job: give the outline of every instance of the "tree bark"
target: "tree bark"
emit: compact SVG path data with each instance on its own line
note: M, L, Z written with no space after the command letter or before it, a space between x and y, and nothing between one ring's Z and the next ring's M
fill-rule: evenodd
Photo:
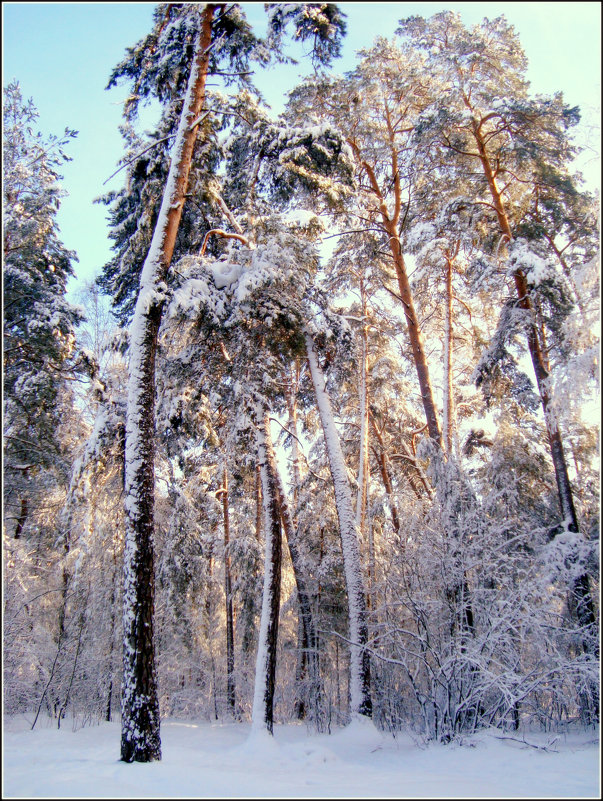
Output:
M414 304L409 280L399 238L394 226L389 223L388 228L390 250L392 253L401 300L403 305L412 352L420 388L422 404L424 409L429 436L442 447L442 437L428 367L420 324Z
M204 102L214 4L206 4L201 13L201 29L175 142L173 155L161 207L149 251L141 275L139 293L132 322L126 422L125 495L125 522L123 626L124 642L123 657L121 758L124 762L161 760L160 726L154 648L154 462L155 422L155 364L158 334L164 302L164 283L171 261L187 188L197 130L192 124L198 117Z
M373 167L364 159L356 142L350 139L347 140L367 177L372 190L376 197L379 205L379 211L384 228L388 236L388 244L395 270L399 289L399 298L403 305L413 358L419 383L422 403L425 414L429 436L442 446L442 438L419 320L414 305L412 292L402 251L398 228L402 203L401 187L397 159L397 152L393 140L393 131L390 130L390 142L392 157L392 166L394 197L394 211L390 214Z
M370 690L370 658L367 650L368 638L366 595L361 568L358 536L348 475L330 402L326 389L324 376L319 366L311 336L307 331L305 337L309 364L326 445L330 470L333 482L341 542L348 602L350 653L350 701L352 718L372 715L372 704Z
M446 294L445 317L444 346L444 369L445 370L443 416L444 444L448 457L452 456L454 425L454 406L452 373L453 353L453 262L452 258L447 258L446 271Z
M17 521L14 534L14 539L20 539L21 535L27 519L29 512L28 505L28 501L27 497L21 497L20 512Z
M379 451L373 448L390 508L393 529L397 536L400 531L400 522L397 507L394 496L392 483L387 461L383 439L376 425L373 415L369 413L369 418L372 430L379 445ZM420 500L421 496L416 489L413 484L411 484Z
M356 522L361 542L364 540L368 494L369 468L369 437L368 414L369 410L368 399L368 327L366 323L367 305L364 281L360 278L361 315L363 319L361 331L361 357L359 387L359 410L360 424L358 477L357 482Z
M235 666L234 649L234 622L231 573L231 561L229 549L230 533L228 485L228 477L226 469L224 469L221 496L223 512L224 542L224 581L226 624L226 650L227 672L227 703L232 716L235 717L236 701L234 670Z
M274 719L274 701L280 598L282 549L281 526L277 479L274 470L275 461L270 431L270 423L268 413L258 404L256 411L256 438L262 483L265 536L265 562L264 583L257 658L252 716L252 731L267 730L272 736Z

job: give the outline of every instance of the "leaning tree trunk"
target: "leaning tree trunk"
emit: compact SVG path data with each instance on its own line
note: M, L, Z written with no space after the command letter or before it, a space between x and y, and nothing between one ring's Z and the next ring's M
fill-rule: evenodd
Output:
M123 610L123 676L121 706L121 760L145 762L161 759L160 727L155 662L153 622L154 614L154 497L155 415L155 364L158 334L164 302L165 279L171 262L186 193L197 129L196 121L204 104L212 21L216 6L209 4L203 8L201 29L175 142L173 155L161 207L149 251L143 267L131 331L127 410L126 415L124 589Z
M344 458L323 374L318 362L311 335L306 331L305 336L308 360L324 435L330 470L333 482L341 542L348 602L350 653L350 701L352 718L372 715L372 704L370 690L370 658L367 650L368 638L366 595L361 569L359 544L351 491Z
M274 470L275 460L271 438L269 416L259 403L256 412L256 439L262 484L265 536L265 563L264 582L258 646L252 716L252 731L257 732L267 730L269 734L273 735L274 709L274 700L280 600L282 550L281 525L277 480Z
M561 435L555 416L550 407L549 374L546 357L541 344L528 284L525 273L519 268L514 271L513 276L519 307L525 310L530 316L528 328L528 346L542 405L547 435L557 483L559 503L564 524L570 532L579 533L579 526L574 504ZM598 648L595 641L596 634L594 630L596 620L588 576L584 573L573 581L571 589L574 611L579 624L584 632L583 645L585 652L594 654L598 659ZM493 202L501 232L510 244L513 240L513 235L501 192L498 186L486 148L485 142L479 124L475 122L473 132L482 166Z

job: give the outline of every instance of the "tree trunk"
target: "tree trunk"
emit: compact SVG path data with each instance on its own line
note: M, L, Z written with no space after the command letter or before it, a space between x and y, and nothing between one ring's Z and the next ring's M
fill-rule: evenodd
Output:
M259 464L256 465L255 480L255 497L256 509L255 532L256 540L260 543L262 532L262 520L263 504L262 491L261 468Z
M305 581L304 569L299 548L298 534L291 514L282 480L275 460L272 467L277 483L278 498L283 525L289 549L296 584L302 633L301 640L305 656L304 663L308 670L309 680L309 690L308 695L311 714L317 719L320 696L318 650L317 637L312 610L311 596ZM297 716L300 717L300 708L305 708L303 698L299 697L296 701Z
M372 704L370 692L370 658L367 649L368 637L366 595L361 569L359 544L349 480L329 397L326 391L324 376L319 366L311 336L307 331L305 335L308 359L327 450L330 470L333 482L341 542L348 602L350 650L350 698L352 718L372 715Z
M301 479L300 464L300 453L298 437L297 412L295 394L300 372L299 364L296 360L283 374L283 381L288 414L287 428L291 435L290 475L292 491L292 504L293 510L297 509L299 488ZM304 621L304 609L307 603L300 596L300 588L297 584L298 593L299 613L297 633L297 656L295 686L298 690L294 706L295 717L299 720L304 720L307 711L306 700L301 689L309 669L308 621ZM291 539L297 537L297 522L295 514L287 504L287 511L283 517L283 526L287 540L293 564L294 557L291 551ZM318 651L315 631L312 648ZM282 481L279 474L281 494L285 497ZM297 539L293 546L295 551ZM309 623L313 630L313 622ZM309 673L313 672L313 665ZM314 695L311 688L310 695ZM297 565L293 565L295 571ZM315 659L318 660L318 652Z
M19 539L25 525L29 512L28 505L28 501L27 497L21 497L20 512L17 521L14 533L14 539Z
M161 207L150 247L140 278L140 287L131 329L130 354L126 424L125 493L125 522L123 628L124 643L123 658L121 760L145 762L161 759L160 726L155 664L153 621L154 615L154 487L155 403L155 363L158 333L163 309L165 280L171 262L188 182L197 129L192 124L198 116L204 103L212 20L216 5L208 4L203 9L201 31L174 146L174 150Z
M242 624L241 643L241 653L246 657L252 652L256 628L255 624L256 602L252 586L246 587L243 599L241 612L238 619ZM262 502L261 479L261 471L259 464L255 467L254 476L255 524L254 530L256 542L260 543L262 534ZM253 574L249 576L249 582L255 582L257 572L254 567ZM243 667L245 678L247 674L247 660L244 658L245 663Z
M377 200L383 226L388 236L388 243L396 274L399 290L399 299L402 303L406 319L413 358L417 374L429 435L433 439L441 446L442 440L420 325L414 305L411 288L402 251L398 229L403 201L397 150L394 141L395 137L388 109L386 110L391 156L391 165L393 178L390 185L394 194L394 210L390 213L374 169L363 157L356 142L348 137L347 141L355 155L359 165L367 177L372 190Z
M392 253L398 284L401 299L404 309L413 358L415 365L421 393L421 399L425 414L429 436L442 447L442 436L439 425L437 412L434 398L420 325L414 304L404 258L401 249L401 245L394 226L390 224L388 228L390 249Z
M296 391L296 384L299 382L300 370L297 360L292 366L290 371L284 378L286 400L288 413L288 428L292 435L291 444L291 478L293 509L297 509L299 487L301 479L300 460L300 454L297 423L297 411L295 395ZM295 523L295 511L292 515Z
M379 445L379 451L374 450L377 462L390 508L392 520L392 524L395 534L398 535L400 531L400 522L397 507L394 496L392 483L387 461L383 439L377 427L373 416L369 413L369 418L373 432ZM420 500L420 493L417 494Z
M281 524L278 496L278 485L274 470L275 461L271 437L269 416L259 404L256 410L256 424L258 457L261 473L265 531L265 572L256 669L252 718L252 731L259 731L265 729L272 735L274 718L274 701L281 581L281 559L282 555Z
M443 416L444 444L448 457L452 456L454 425L454 406L452 373L453 353L453 260L447 257L446 274L446 294L445 317L444 346L444 403Z
M231 561L229 549L230 528L229 521L229 510L228 477L226 469L223 470L223 484L221 491L223 514L224 538L224 581L226 624L227 698L227 703L232 716L235 717L236 698L234 672L235 665L234 654L234 623L231 574Z
M368 392L368 327L366 323L367 306L364 280L360 279L361 315L363 319L361 331L361 355L359 389L359 410L360 424L358 477L357 482L356 525L358 529L361 543L364 541L367 503L368 498L369 462Z

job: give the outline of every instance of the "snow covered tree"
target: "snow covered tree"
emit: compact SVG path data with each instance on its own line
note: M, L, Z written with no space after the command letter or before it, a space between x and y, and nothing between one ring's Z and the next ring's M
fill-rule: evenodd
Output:
M122 760L148 761L160 758L159 723L153 649L153 580L154 418L155 367L158 332L166 296L168 276L187 194L193 189L190 179L198 127L210 112L202 113L206 97L205 84L208 73L218 70L222 59L229 61L239 76L254 52L257 60L266 61L266 51L251 33L238 5L208 4L203 7L166 4L157 8L153 32L131 52L112 77L112 81L124 76L134 82L132 101L125 110L130 118L140 96L155 96L167 109L162 118L178 120L169 168L157 217L147 228L153 232L148 245L143 235L138 252L139 265L129 259L130 269L112 267L109 279L117 289L125 285L127 291L120 299L126 302L137 296L130 336L130 385L126 431L126 512L128 521L125 554L124 630L124 686L122 712ZM337 37L338 26L329 24L316 41ZM150 223L151 208L144 210L138 206L138 219ZM303 5L295 9L295 20L308 16ZM180 108L175 102L187 85L186 96ZM299 28L302 39L308 36L307 27ZM132 215L131 207L122 214L123 221ZM202 181L210 176L201 174Z
M551 363L540 311L547 286L551 289L551 273L541 255L541 246L549 239L557 242L551 255L562 246L563 226L554 231L544 225L534 226L534 208L556 206L558 213L563 207L563 198L575 193L569 168L574 151L568 131L578 118L577 109L568 108L559 93L551 98L528 96L525 56L515 33L502 16L467 29L453 12L443 12L428 20L413 17L401 24L398 32L423 53L426 67L437 76L443 90L425 111L420 130L422 135L449 151L451 160L463 170L474 170L474 196L489 205L497 228L497 238L508 250L508 279L516 295L516 318L521 318L535 375L557 482L562 526L575 533L579 530L560 427L551 407ZM586 574L575 581L573 588L578 619L586 633L595 626L595 615ZM565 314L563 307L567 302L557 281L556 317Z
M62 136L45 137L34 129L38 115L32 100L24 101L18 82L13 82L4 89L3 122L3 221L4 261L3 306L4 310L3 351L5 506L6 520L14 523L12 534L16 539L22 536L31 516L44 502L43 495L57 478L55 466L68 458L57 438L62 410L61 394L67 391L68 379L73 378L78 359L74 333L83 313L66 300L66 286L77 257L60 241L56 218L62 192L58 172L60 165L69 159L64 148L77 133L67 128Z
M64 299L75 258L58 240L59 171L72 131L54 140L35 135L35 108L23 102L16 83L5 90L5 652L5 710L80 722L114 718L122 675L122 760L160 759L160 715L250 721L253 734L272 734L275 723L294 718L322 731L371 717L377 727L395 732L410 726L422 737L447 742L485 726L593 724L598 714L598 523L597 436L587 411L598 392L599 277L597 203L571 173L571 130L577 115L559 97L530 97L520 43L503 18L467 28L450 12L402 21L398 40L377 39L342 79L323 71L337 55L346 24L338 6L320 3L266 4L266 38L258 39L246 20L244 4L159 4L151 30L117 65L108 83L129 85L123 120L122 188L104 195L114 252L95 288L81 296L89 322ZM272 117L251 80L254 66L287 61L291 38L309 55L315 73L293 91L284 114ZM558 432L575 515L560 523L561 474L550 434ZM158 108L155 129L140 134L137 113L148 102ZM108 294L121 330L109 333L98 288ZM537 373L535 389L525 370L531 361Z
M307 331L305 335L308 360L323 430L334 489L342 547L349 610L350 666L350 704L353 717L363 716L370 717L372 712L372 703L370 693L370 656L367 650L368 632L366 613L366 594L361 568L358 535L349 480L329 397L326 391L324 376L320 367L311 333Z
M209 5L204 10L185 102L182 111L164 196L148 254L141 274L140 287L131 330L128 408L126 422L126 521L124 616L124 670L122 704L122 758L125 762L160 759L159 718L154 657L153 609L154 599L153 521L155 424L154 413L155 380L154 376L157 339L164 299L165 278L170 265L184 201L197 130L197 119L203 106L214 6Z
M7 675L10 687L21 671L13 659L28 652L19 632L24 633L39 650L26 680L15 696L17 705L23 701L21 692L48 704L54 715L62 705L50 684L64 653L65 576L71 536L59 513L68 493L71 461L86 431L73 386L86 370L86 360L76 347L75 331L84 313L66 299L67 283L77 256L66 248L59 236L57 213L62 195L59 169L69 159L65 148L77 132L65 128L64 135L45 137L37 128L38 113L32 100L25 101L16 80L5 87L3 109L3 213L4 275L3 287L4 497L7 580L6 610L18 627L8 638ZM49 595L43 587L54 587Z

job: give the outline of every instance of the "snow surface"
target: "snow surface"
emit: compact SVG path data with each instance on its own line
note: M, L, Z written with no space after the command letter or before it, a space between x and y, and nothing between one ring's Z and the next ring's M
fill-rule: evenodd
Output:
M22 716L4 719L3 754L3 798L487 798L600 798L599 747L596 731L558 735L538 733L511 736L495 729L465 739L464 745L421 745L406 735L382 735L369 722L356 722L329 735L309 733L305 725L275 725L275 738L251 736L249 723L225 724L168 719L161 724L163 761L144 764L119 762L120 727L118 721L74 730L67 719L60 731L48 719L31 732L30 723Z

